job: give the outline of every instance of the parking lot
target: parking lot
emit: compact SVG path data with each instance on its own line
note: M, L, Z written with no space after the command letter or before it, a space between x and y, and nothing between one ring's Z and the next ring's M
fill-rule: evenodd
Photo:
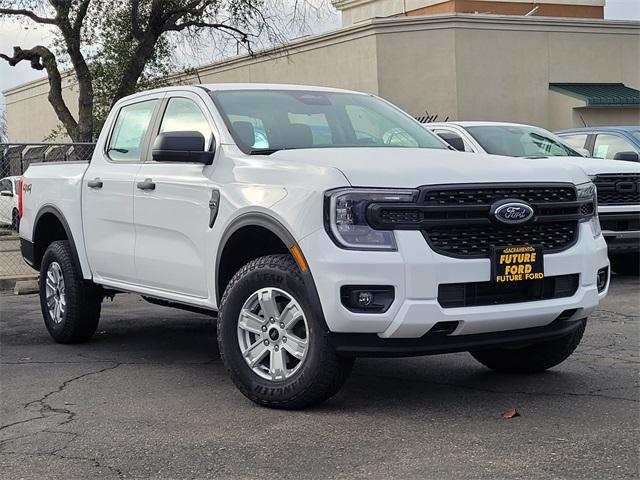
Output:
M527 377L494 374L476 363L467 353L406 359L359 359L352 376L340 393L322 407L296 412L265 410L247 401L230 382L220 360L214 338L214 320L204 316L152 306L134 295L124 295L104 304L102 320L94 340L84 345L54 345L43 326L37 296L0 295L0 322L1 374L0 478L56 478L67 479L106 478L534 478L618 479L638 477L640 340L639 280L614 279L611 294L591 320L581 346L568 361L551 371ZM501 413L515 407L521 416L506 420Z

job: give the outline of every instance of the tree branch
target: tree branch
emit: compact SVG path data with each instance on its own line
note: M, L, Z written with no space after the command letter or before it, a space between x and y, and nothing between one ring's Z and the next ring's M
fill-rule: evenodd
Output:
M37 23L44 24L53 24L57 23L55 18L41 17L32 11L24 9L16 9L0 8L0 15L4 15L21 16L26 17Z
M248 43L249 37L254 36L236 27L222 23L212 23L200 21L185 21L183 22L174 24L174 26L167 28L167 31L180 31L191 27L198 28L211 28L221 30L226 30L239 36L240 36L240 41L244 43Z
M0 54L0 58L6 60L12 67L23 61L29 61L33 69L47 71L50 88L48 98L56 113L72 140L77 141L78 131L78 124L69 110L62 95L62 78L58 68L55 56L49 49L43 46L36 46L28 50L24 50L16 46L12 58L5 54Z

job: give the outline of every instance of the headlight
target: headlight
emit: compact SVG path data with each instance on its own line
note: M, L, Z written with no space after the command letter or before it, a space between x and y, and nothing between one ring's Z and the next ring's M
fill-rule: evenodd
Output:
M367 206L372 203L388 202L395 203L413 202L419 193L415 190L399 190L344 188L327 192L325 202L325 224L327 231L339 247L348 249L393 251L397 249L393 231L381 230L375 230L368 225L366 218Z
M601 229L599 221L597 206L597 192L596 187L591 181L577 186L577 200L580 202L585 202L582 208L584 208L590 204L592 205L592 212L580 220L583 222L589 222L590 227L594 238L598 237L601 233Z

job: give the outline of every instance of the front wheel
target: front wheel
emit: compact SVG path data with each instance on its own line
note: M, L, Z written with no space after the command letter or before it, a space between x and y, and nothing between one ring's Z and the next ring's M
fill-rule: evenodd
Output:
M42 259L39 281L39 287L41 308L47 330L55 341L61 343L75 343L89 340L96 330L99 321L102 297L98 287L85 281L74 260L71 247L68 241L55 241L49 245Z
M571 333L557 339L537 343L521 348L497 348L474 351L469 352L475 359L487 367L496 371L508 373L536 373L553 367L561 363L571 355L580 342L585 330L586 320L583 320L578 328Z
M640 254L636 252L637 253L621 254L611 255L610 257L611 267L613 271L619 275L628 276L638 276L640 273Z
M274 408L297 409L322 402L334 395L346 381L353 364L353 358L339 357L328 343L326 327L317 313L313 311L307 298L303 280L295 262L289 255L270 255L253 260L237 272L227 287L221 301L218 323L218 343L222 359L234 383L245 396L259 405Z

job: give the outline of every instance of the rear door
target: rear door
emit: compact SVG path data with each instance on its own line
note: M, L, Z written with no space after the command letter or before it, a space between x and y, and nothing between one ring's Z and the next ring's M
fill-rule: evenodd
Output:
M133 283L136 279L136 271L134 261L135 230L133 212L133 194L136 175L141 166L154 112L158 107L163 94L159 94L137 98L120 106L114 121L107 128L112 127L102 150L96 151L83 181L83 223L86 248L92 271L96 279L111 282Z
M138 283L158 290L201 298L208 298L207 266L212 262L207 253L206 236L211 229L212 211L210 204L219 194L219 188L210 178L214 165L206 166L201 163L173 162L154 162L150 150L145 162L137 173L134 192L134 216L136 227L135 259ZM214 123L203 100L193 92L171 92L164 100L150 140L151 146L159 132L198 131L205 137L205 149L214 149Z

